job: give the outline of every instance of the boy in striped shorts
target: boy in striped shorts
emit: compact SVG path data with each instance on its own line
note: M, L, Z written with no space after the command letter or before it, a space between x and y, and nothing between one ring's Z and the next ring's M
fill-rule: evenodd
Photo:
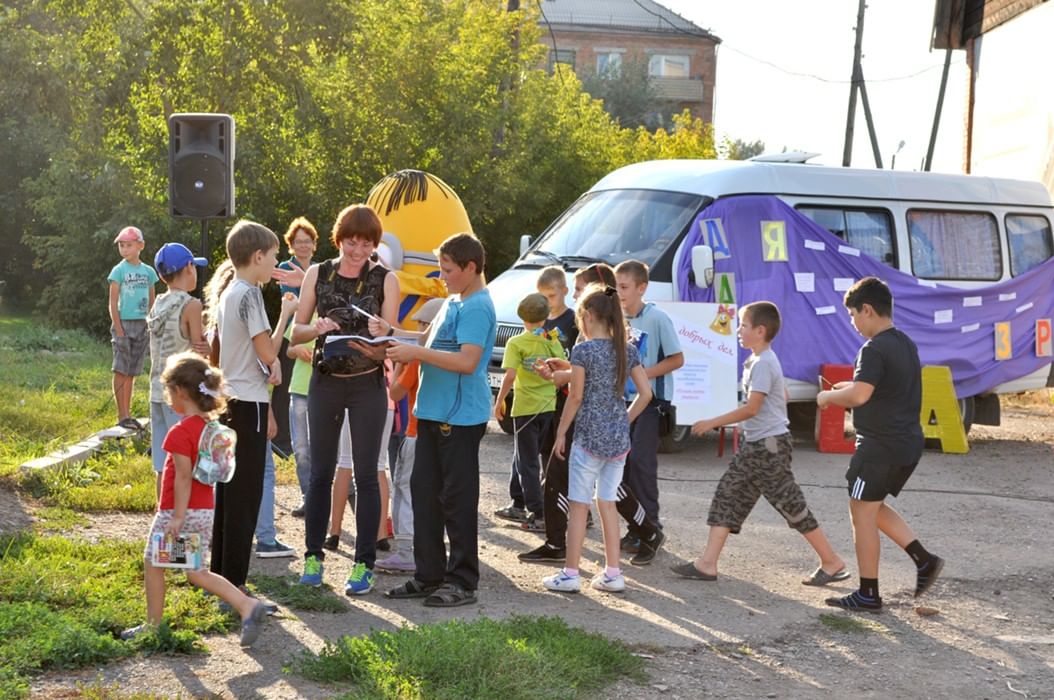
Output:
M845 293L844 302L854 327L867 340L858 353L853 378L817 395L817 403L822 408L832 404L854 409L853 420L857 435L855 451L846 474L850 499L850 510L860 576L860 589L846 596L826 599L827 606L878 613L882 608L878 579L881 532L906 551L917 567L916 598L930 589L942 571L945 560L926 551L898 512L884 502L886 495L897 496L914 470L922 454L924 439L920 423L921 397L921 369L917 348L911 339L893 325L893 298L888 286L878 278L868 277L858 281Z

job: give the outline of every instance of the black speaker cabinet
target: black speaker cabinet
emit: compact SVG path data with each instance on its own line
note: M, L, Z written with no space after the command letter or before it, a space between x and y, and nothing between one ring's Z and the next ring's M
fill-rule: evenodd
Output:
M169 192L170 214L176 218L206 219L234 217L235 212L234 162L235 158L235 126L233 118L226 114L198 113L176 113L168 117L169 137Z

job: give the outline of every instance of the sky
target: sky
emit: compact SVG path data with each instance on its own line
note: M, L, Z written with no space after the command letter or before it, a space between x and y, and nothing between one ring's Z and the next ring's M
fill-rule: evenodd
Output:
M762 139L768 152L803 150L821 153L812 163L840 165L842 161L858 7L857 0L657 0L662 4L722 39L717 55L718 74L715 101L715 124L717 135L751 142ZM929 50L934 8L933 0L872 0L865 14L862 65L884 168L888 168L901 140L905 144L894 160L896 169L920 170L927 150L945 54L944 50ZM962 173L964 117L968 71L963 50L953 52L932 171ZM858 98L851 166L870 168L875 166L862 106Z

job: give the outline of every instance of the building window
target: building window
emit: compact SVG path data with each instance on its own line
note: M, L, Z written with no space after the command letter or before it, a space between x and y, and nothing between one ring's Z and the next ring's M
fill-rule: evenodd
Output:
M649 60L649 76L656 77L689 78L690 74L690 61L689 56L683 55L653 54Z
M916 277L938 279L998 281L1002 274L1002 255L996 218L986 212L923 210L910 210L906 212L913 273Z
M619 77L622 65L622 56L621 52L602 52L596 54L596 70L598 76L607 77Z
M1017 276L1025 273L1054 256L1054 243L1050 224L1045 217L1037 215L1007 215L1005 221L1010 253L1011 275Z
M556 64L563 64L568 66L574 71L576 63L576 52L573 50L550 50L549 55L549 62L548 69L551 74Z
M863 253L890 266L895 266L896 258L892 220L888 211L883 209L797 206L798 211Z

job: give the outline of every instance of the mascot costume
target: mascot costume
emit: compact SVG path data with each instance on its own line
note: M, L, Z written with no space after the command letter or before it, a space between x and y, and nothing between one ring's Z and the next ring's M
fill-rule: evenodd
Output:
M402 297L398 317L403 327L414 312L431 297L446 298L447 289L439 277L438 261L434 252L445 239L454 234L473 231L466 210L457 194L438 177L418 170L401 170L382 179L369 192L366 202L381 218L383 233L377 254L389 264L397 276Z

